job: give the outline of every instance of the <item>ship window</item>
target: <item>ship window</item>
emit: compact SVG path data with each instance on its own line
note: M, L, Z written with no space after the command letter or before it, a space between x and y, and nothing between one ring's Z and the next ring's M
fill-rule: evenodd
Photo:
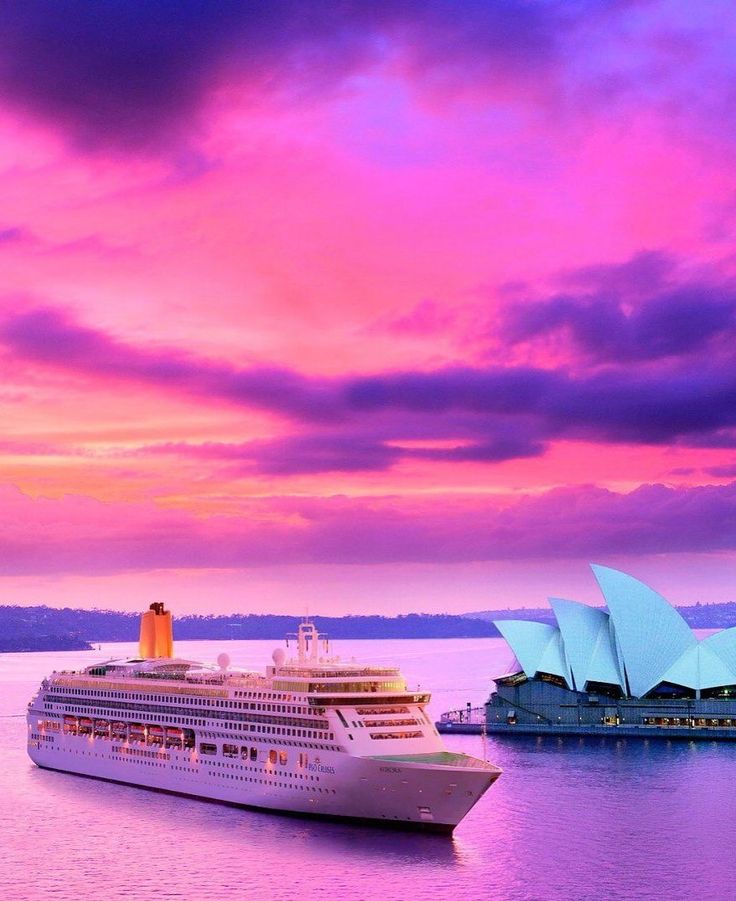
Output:
M423 737L423 733L420 731L416 731L412 732L388 733L371 733L370 735L371 739L377 739L381 740L392 739L406 739Z
M217 747L215 744L207 743L200 743L200 753L204 755L217 755Z
M250 750L250 760L252 761L256 761L258 752L256 747L251 747Z

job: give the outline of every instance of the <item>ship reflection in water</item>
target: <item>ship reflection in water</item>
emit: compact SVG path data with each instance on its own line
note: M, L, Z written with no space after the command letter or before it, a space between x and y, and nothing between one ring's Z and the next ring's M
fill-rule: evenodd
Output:
M94 894L106 898L331 898L576 899L718 899L731 897L732 873L729 850L736 838L736 819L727 793L736 772L736 745L596 738L446 736L449 749L494 761L505 771L485 800L471 811L452 837L388 832L330 822L284 818L43 771L30 764L25 749L24 706L38 680L49 671L62 668L61 655L7 655L0 660L0 739L5 757L0 783L0 829L4 839L0 886L6 898L79 898ZM469 641L345 642L345 653L376 664L397 662L409 680L436 688L433 713L483 700L495 661L507 653L501 639ZM239 641L227 648L233 659L246 665L262 660L272 643ZM200 642L179 646L183 654L214 660L223 645ZM97 658L69 653L69 667L89 664ZM101 654L120 657L131 649L105 647Z

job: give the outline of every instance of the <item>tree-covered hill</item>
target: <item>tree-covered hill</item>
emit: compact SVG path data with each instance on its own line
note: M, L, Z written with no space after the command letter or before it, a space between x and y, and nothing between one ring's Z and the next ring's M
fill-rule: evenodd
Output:
M140 614L66 608L0 606L0 651L86 648L89 643L138 640ZM312 617L318 628L334 639L347 638L430 638L495 636L499 633L490 622L454 615L409 614L395 617L372 616ZM293 632L299 621L299 617L261 614L246 615L188 616L175 618L175 637L180 640L195 639L282 639L286 633Z
M138 640L139 614L94 609L0 606L0 651L84 649L92 643ZM392 617L372 615L335 617L313 616L319 629L334 639L446 638L494 637L499 634L491 619L526 619L552 623L554 619L550 608L524 608L513 610L480 611L461 615L439 614L409 614ZM259 639L280 640L297 626L299 617L267 614L234 614L214 616L191 615L175 618L175 638L182 640L205 639L219 640L236 639ZM736 603L689 606L678 608L692 628L726 628L736 625Z
M736 626L736 602L680 606L677 609L692 629L723 629ZM488 621L503 619L523 619L555 624L555 618L550 607L543 608L523 608L512 610L490 610L470 612L462 615L472 619Z

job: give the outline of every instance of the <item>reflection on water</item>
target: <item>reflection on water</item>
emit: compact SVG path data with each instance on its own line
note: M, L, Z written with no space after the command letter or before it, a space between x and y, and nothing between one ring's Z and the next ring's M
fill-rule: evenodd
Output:
M286 841L300 845L315 843L315 850L327 857L339 856L344 862L375 852L386 863L429 863L451 867L459 863L455 844L449 837L438 835L402 834L398 843L396 832L293 816L276 816L265 811L245 810L215 803L193 803L190 799L150 792L132 791L130 787L81 777L72 779L68 774L49 772L34 768L32 776L36 790L43 790L51 804L65 807L72 805L94 808L101 805L114 808L117 820L134 820L141 815L141 807L145 806L147 826L156 831L168 829L172 817L180 823L185 817L188 831L199 832L214 841L231 838L234 832L242 837L247 836L251 847Z
M242 810L36 769L26 757L23 711L37 680L48 672L100 658L104 653L0 655L0 746L4 752L0 776L0 834L2 838L1 890L5 898L214 898L502 899L731 899L731 850L736 840L736 818L730 790L736 770L736 745L618 739L450 736L450 747L493 760L505 773L451 838L406 834ZM497 640L453 641L345 642L347 655L400 663L411 681L440 689L434 711L483 701L499 646ZM240 663L258 667L269 657L274 642L233 642L227 652ZM213 660L223 648L223 642L180 645L179 653Z

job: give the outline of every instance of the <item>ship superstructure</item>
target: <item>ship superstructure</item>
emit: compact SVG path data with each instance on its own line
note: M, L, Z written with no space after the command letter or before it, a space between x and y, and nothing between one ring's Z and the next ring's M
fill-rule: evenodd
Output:
M263 674L233 668L224 653L214 667L173 656L171 615L158 603L143 615L139 657L96 664L78 672L57 672L44 680L28 709L28 752L33 761L41 767L235 804L281 812L353 819L429 831L450 832L499 776L501 770L486 761L446 750L426 711L429 694L410 690L398 668L363 665L330 657L326 640L309 621L301 623L294 638L296 654L290 658L280 647Z

